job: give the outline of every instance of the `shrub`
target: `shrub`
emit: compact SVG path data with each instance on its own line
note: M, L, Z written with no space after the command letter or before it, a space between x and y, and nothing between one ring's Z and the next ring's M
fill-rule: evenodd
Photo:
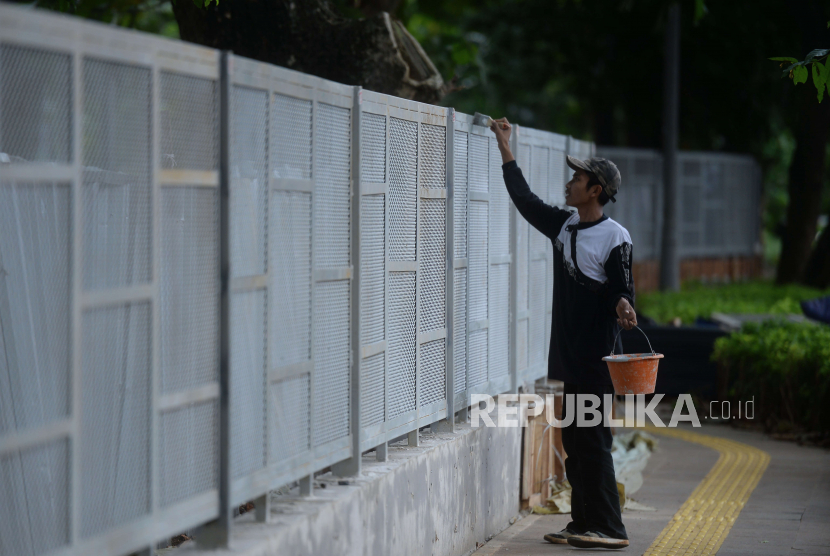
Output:
M808 430L830 431L830 326L774 320L759 324L747 323L739 332L717 339L711 359L718 364L721 393L731 400L748 400L754 397L758 417L771 429L785 422Z
M724 285L704 285L698 282L685 282L680 292L651 292L637 295L637 310L661 323L669 323L678 316L684 324L693 323L697 317L710 318L713 312L755 314L801 314L800 301L830 294L830 290L824 293L820 290L798 285L778 286L768 281L753 281Z

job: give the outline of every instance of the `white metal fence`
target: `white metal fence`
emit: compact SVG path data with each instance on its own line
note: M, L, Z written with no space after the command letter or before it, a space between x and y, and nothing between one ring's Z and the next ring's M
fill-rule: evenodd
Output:
M677 234L678 253L681 258L751 256L759 254L760 247L761 199L761 169L751 156L718 153L680 151L678 155ZM629 229L635 247L633 253L635 260L659 259L662 231L662 209L663 195L662 156L654 150L607 147L598 147L598 155L613 160L620 170L623 185L617 203L606 204L605 213Z
M258 498L258 518L267 517L267 491L295 481L308 493L314 472L330 467L341 475L360 472L360 453L375 448L382 459L389 441L429 424L451 429L454 415L467 410L473 393L503 393L546 375L552 286L551 244L518 217L506 193L494 136L462 113L346 86L201 47L19 7L0 7L0 555L125 554L228 514L228 507ZM533 190L551 204L563 204L566 152L590 157L594 145L552 133L517 127L512 146ZM230 273L222 276L222 260L229 253Z

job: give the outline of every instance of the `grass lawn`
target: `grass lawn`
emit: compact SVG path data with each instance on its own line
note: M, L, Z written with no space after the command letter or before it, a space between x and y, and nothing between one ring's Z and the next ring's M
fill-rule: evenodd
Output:
M769 281L752 281L748 282L715 285L696 282L684 283L680 292L657 292L638 294L636 298L636 310L664 325L679 317L683 324L692 324L697 317L710 318L713 312L755 314L801 314L800 301L830 295L830 290L824 291L799 285L778 286Z

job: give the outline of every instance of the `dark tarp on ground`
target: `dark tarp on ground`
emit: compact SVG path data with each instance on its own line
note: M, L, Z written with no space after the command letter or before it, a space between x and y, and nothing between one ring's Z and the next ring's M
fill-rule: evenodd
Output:
M804 301L801 302L801 306L804 313L809 318L820 321L827 324L830 324L830 296Z

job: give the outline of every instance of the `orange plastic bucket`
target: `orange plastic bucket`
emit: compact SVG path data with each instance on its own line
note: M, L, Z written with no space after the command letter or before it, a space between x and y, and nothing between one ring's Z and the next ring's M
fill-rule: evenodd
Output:
M629 394L654 394L659 360L665 355L655 353L652 348L652 353L624 354L614 355L613 348L610 356L603 357L603 361L607 363L616 394L620 395ZM642 330L636 327L641 333L645 334ZM614 343L616 346L616 337Z

